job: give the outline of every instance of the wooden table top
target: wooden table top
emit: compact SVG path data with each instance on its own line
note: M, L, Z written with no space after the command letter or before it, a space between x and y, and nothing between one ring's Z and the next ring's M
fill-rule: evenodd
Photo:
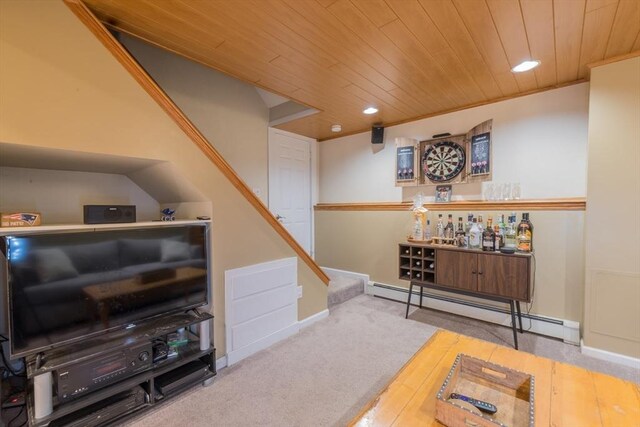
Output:
M441 426L435 419L435 405L437 392L443 383L458 353L462 353L482 359L535 376L535 426L555 426L577 427L590 426L640 426L640 387L633 383L599 373L451 332L440 330L411 358L379 395L370 402L349 425L358 427L407 426Z
M141 283L138 276L115 281L91 285L83 288L84 292L95 301L101 301L123 295L126 295L141 291L148 291L152 289L172 285L179 282L184 282L188 283L206 276L206 270L202 268L190 267L180 267L175 270L175 276L172 276L147 283Z

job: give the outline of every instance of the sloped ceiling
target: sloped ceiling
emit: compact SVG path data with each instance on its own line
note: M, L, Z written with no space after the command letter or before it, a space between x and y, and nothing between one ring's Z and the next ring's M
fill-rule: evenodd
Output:
M587 64L640 50L640 0L228 0L176 1L132 0L86 0L87 4L108 27L133 35L302 104L318 109L319 113L283 124L277 127L314 138L324 139L367 130L375 121L389 125L584 80L589 76ZM539 59L542 65L530 73L514 74L510 69L525 59ZM373 116L364 116L361 111L372 104L380 110ZM329 127L336 122L342 125L342 134L332 134Z

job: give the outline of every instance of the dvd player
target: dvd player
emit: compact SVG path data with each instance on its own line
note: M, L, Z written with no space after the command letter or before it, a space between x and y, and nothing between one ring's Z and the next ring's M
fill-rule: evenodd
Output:
M154 381L155 387L161 394L165 396L186 386L191 385L203 379L211 373L207 364L199 360L195 360L158 377Z
M60 426L69 427L92 427L102 425L117 418L133 411L137 408L141 407L145 405L145 392L142 387L138 386L133 389L122 392L87 407L55 420L50 423L48 427L56 427Z

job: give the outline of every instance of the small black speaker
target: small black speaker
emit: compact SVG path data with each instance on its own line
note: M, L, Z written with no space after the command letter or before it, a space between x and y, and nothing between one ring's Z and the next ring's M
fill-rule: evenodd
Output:
M84 205L84 224L98 224L121 223L131 223L136 222L136 205Z
M384 127L382 126L373 126L372 128L372 132L371 143L374 144L381 144L383 143L384 131Z

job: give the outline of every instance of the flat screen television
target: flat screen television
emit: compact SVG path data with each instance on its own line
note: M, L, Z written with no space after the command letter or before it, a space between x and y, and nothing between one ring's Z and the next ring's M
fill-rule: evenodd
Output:
M56 233L33 233L2 237L0 244L5 271L7 296L8 318L12 357L19 357L68 344L117 329L133 328L137 323L164 315L181 312L208 304L209 286L207 225L177 225Z

